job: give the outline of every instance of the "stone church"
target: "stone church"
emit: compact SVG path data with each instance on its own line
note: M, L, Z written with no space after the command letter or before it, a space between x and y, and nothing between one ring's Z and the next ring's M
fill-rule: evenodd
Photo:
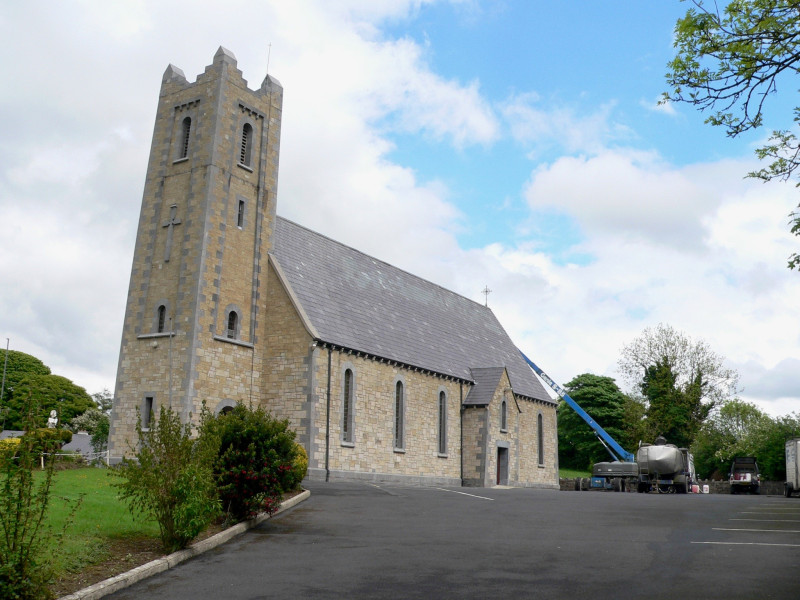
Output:
M309 456L309 477L433 485L558 487L556 406L489 308L276 215L282 88L269 74L257 90L249 89L231 52L221 47L206 70L191 84L180 69L170 65L163 76L140 215L123 330L110 432L111 459L117 461L135 445L137 414L146 430L160 406L171 405L187 421L198 416L202 403L217 413L238 402L266 407L276 417L287 418Z

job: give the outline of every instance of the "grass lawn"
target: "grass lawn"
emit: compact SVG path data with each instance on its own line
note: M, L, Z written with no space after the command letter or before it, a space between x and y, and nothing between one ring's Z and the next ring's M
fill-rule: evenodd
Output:
M82 497L79 507L58 548L52 548L48 553L57 577L65 572L73 573L108 558L110 541L122 538L159 538L158 523L138 517L134 519L130 513L127 504L118 499L116 489L112 485L116 479L108 469L88 467L79 469L58 471L54 474L51 498L47 521L54 531L61 531L77 500Z
M559 477L567 479L589 477L591 477L591 471L584 471L568 469L559 469Z

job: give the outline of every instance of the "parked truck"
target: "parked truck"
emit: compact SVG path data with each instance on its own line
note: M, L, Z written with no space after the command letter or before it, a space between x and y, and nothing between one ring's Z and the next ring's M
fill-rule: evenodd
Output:
M679 448L673 444L668 444L663 437L658 437L655 444L641 444L637 452L636 461L639 467L639 476L636 490L641 493L648 492L652 490L664 493L686 493L692 490L692 485L695 480L693 455L685 448Z
M786 441L785 449L786 463L786 479L784 487L784 494L787 498L800 491L800 465L798 465L798 454L800 454L800 438L794 438Z
M686 448L678 448L672 444L667 444L663 438L656 439L656 444L641 444L636 455L626 450L571 398L568 393L522 352L523 358L533 371L591 427L600 442L610 454L612 461L595 463L592 469L592 477L588 482L576 481L576 489L604 489L618 491L625 491L629 485L635 485L638 492L685 493L692 490L692 484L696 480L693 457Z

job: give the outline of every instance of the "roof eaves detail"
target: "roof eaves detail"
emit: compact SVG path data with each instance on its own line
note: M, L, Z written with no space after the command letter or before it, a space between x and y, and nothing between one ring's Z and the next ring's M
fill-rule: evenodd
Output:
M439 372L377 355L368 352L362 351L326 341L317 337L315 340L319 347L326 348L341 352L361 358L361 357L381 363L428 375L472 386L475 385L475 381L448 374Z
M270 253L268 256L270 265L272 266L280 282L302 322L304 327L313 339L319 339L320 336L293 290L284 272L277 259Z

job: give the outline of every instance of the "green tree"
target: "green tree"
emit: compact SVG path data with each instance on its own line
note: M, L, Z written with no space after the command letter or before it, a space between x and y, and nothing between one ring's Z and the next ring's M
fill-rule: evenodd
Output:
M90 408L85 412L72 419L69 423L70 430L74 433L84 431L91 435L91 442L95 452L101 452L106 447L110 423L109 414L103 412L98 408Z
M668 65L667 82L671 89L663 95L665 101L686 102L703 111L710 110L706 123L724 128L730 138L758 128L763 124L765 102L789 76L800 74L800 7L796 0L730 0L720 12L715 2L713 11L708 9L698 0L675 25L675 40L676 56ZM767 166L747 175L764 181L793 179L800 164L800 144L796 135L787 129L773 131L768 143L756 150L756 155L762 160L770 161ZM790 213L791 233L800 236L800 210ZM800 254L792 253L787 264L792 269L800 267ZM800 123L800 107L794 107L794 123Z
M47 426L47 416L52 410L56 410L59 421L59 426L64 425L80 414L95 406L94 402L84 388L75 384L67 378L57 375L48 374L46 375L27 375L18 382L8 403L9 410L7 428L18 428L28 407L28 403L32 402L41 409L39 427Z
M111 410L112 406L113 396L111 392L105 387L102 392L95 393L91 395L91 396L97 407L102 413L109 414Z
M725 477L735 456L752 456L757 459L763 480L783 481L785 477L785 467L784 444L786 439L800 434L800 415L789 415L773 419L753 404L739 399L733 399L722 404L705 423L692 448L698 473L703 477L709 477L716 471Z
M64 377L52 374L50 369L39 358L14 350L8 352L8 363L6 373L5 389L0 407L3 411L2 424L4 429L24 430L26 417L32 406L36 406L39 410L37 427L45 427L50 410L56 409L60 423L64 424L95 405L86 390Z
M567 392L604 430L626 448L630 441L627 434L626 419L626 398L616 384L613 378L586 373L577 376L565 385ZM609 453L598 440L590 426L565 402L561 401L558 407L559 445L559 466L581 470L590 469L593 463L611 460Z
M736 371L724 367L724 357L713 352L704 341L695 341L668 325L660 324L654 329L646 328L639 337L623 348L618 364L619 370L631 387L632 393L644 408L644 420L637 428L645 435L643 441L652 442L657 435L664 435L668 442L687 448L693 441L704 421L714 406L729 398L736 388L738 377Z

